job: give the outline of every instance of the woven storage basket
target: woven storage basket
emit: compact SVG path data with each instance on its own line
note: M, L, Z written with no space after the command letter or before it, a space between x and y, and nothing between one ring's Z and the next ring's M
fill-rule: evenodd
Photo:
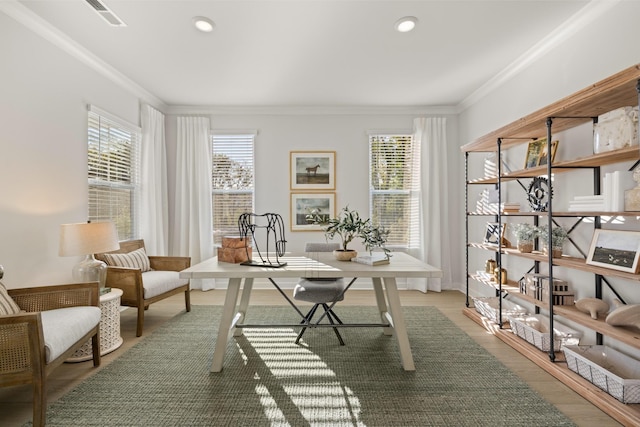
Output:
M549 331L549 317L537 314L524 317L512 316L509 319L512 332L536 347L542 351L549 351L551 341ZM554 319L554 338L553 347L556 352L560 351L562 346L567 345L577 345L583 333L572 329L560 323Z
M472 297L476 311L493 322L495 323L499 323L499 297ZM526 315L527 311L526 308L512 302L503 298L502 301L502 318L503 322L507 322L509 316L519 316Z
M565 346L563 350L569 369L575 372L623 403L640 403L640 361L630 357L607 346L595 345L591 346Z

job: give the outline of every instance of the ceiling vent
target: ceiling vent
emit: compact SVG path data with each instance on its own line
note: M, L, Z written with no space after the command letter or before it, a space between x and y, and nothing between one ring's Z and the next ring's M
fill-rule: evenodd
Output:
M106 22L112 26L123 27L127 25L119 18L105 5L99 0L85 0L87 4L101 16Z

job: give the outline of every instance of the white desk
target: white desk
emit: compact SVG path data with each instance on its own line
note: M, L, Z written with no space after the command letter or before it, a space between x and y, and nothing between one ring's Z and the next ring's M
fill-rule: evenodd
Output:
M397 252L391 258L391 262L386 265L370 266L352 262L343 262L335 260L332 253L309 253L297 255L293 254L280 257L280 262L287 262L286 266L278 268L249 266L220 262L215 257L204 261L180 272L180 277L192 279L215 278L225 278L229 279L215 347L211 371L218 372L222 371L227 342L231 336L238 336L242 334L241 323L247 312L254 279L259 278L275 279L280 278L318 278L347 277L368 278L372 280L378 308L382 322L387 326L383 328L385 335L391 335L394 331L397 340L403 368L409 372L415 369L396 282L396 277L417 278L433 278L442 277L442 271L429 265L425 264L406 254ZM244 284L242 297L237 312L236 308L243 278ZM271 260L276 260L272 255Z

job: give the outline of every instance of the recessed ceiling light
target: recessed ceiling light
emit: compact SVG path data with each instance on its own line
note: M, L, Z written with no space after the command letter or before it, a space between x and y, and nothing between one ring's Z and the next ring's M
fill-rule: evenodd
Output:
M399 32L406 33L404 32L409 32L413 30L417 24L418 20L416 17L410 16L406 16L396 21L395 25L395 29Z
M208 33L209 32L213 31L213 30L215 26L214 22L210 19L205 17L199 16L193 18L193 22L195 26L199 31Z

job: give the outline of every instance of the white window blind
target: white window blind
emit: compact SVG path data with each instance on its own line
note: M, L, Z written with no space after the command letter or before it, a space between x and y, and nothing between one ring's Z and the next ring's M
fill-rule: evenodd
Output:
M238 235L238 217L245 212L254 212L254 144L255 134L212 134L212 151L213 155L212 172L212 185L214 244L221 244L222 236L233 235Z
M373 224L380 225L390 230L387 246L398 248L410 248L417 244L419 229L419 153L413 143L412 135L369 135L370 168L370 214Z
M88 182L89 186L88 205L88 219L92 221L101 221L112 220L116 226L120 241L137 237L137 194L139 182L138 176L141 133L140 129L105 113L91 106L88 116Z

